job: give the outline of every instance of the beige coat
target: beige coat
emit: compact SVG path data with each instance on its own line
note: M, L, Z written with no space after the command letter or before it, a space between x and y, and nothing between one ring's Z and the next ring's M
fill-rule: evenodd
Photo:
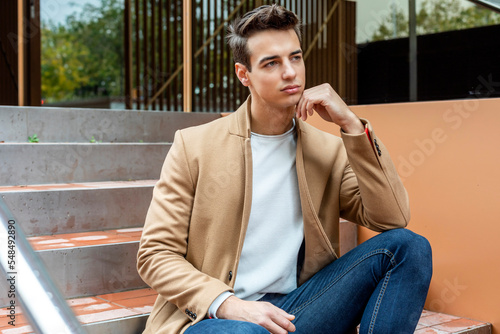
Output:
M237 273L238 263L250 214L252 185L252 159L250 143L250 98L235 113L207 124L178 131L163 166L160 179L154 189L152 202L147 215L138 255L138 270L144 281L159 293L144 333L182 333L188 326L204 319L212 302L224 291L232 291ZM339 216L377 231L405 227L410 217L408 197L387 151L367 121L363 120L369 131L372 141L367 140L367 134L352 135L342 134L342 139L319 130L297 119L297 144L296 165L304 224L305 244L305 258L299 283L303 283L319 270L336 259L339 248Z

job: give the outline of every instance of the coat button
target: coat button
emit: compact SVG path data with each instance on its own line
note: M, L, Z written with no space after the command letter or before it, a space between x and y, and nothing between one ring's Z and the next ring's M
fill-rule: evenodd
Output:
M231 282L233 275L232 271L229 271L229 276L228 274L229 282L230 280Z
M193 312L188 309L187 310L186 308L185 313L189 316L194 320L196 320L197 316L197 314Z

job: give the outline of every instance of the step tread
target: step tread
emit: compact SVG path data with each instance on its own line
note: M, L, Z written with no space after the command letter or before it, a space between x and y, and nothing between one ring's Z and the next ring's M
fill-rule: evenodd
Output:
M25 192L48 191L75 190L89 189L87 190L98 189L123 188L136 187L147 187L154 186L158 180L156 179L152 179L148 180L141 180L119 181L86 182L70 183L45 184L33 185L0 186L0 193L17 192Z
M73 310L79 321L83 324L87 324L141 315L146 315L150 313L157 296L157 294L153 289L147 288L115 293L79 298L69 299L67 302ZM0 334L17 333L31 333L32 329L27 320L20 311L16 314L15 327L8 325L8 311L5 307L0 310Z
M488 323L487 323L466 318L445 314L424 310L422 314L417 327L416 334L435 334L458 333L473 333L478 334L477 330L483 328L488 329L492 326Z
M39 251L58 249L65 248L70 248L111 244L130 242L138 242L141 236L143 228L141 227L135 227L133 228L128 228L98 231L50 235L30 237L28 239L34 250Z

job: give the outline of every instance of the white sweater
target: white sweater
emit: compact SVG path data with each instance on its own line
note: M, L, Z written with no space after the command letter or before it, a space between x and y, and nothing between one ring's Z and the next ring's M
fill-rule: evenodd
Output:
M297 287L297 261L298 253L304 237L303 230L303 223L295 162L296 154L296 146L295 125L291 130L281 135L269 136L252 133L251 140L253 167L252 202L250 217L237 272L234 290L237 297L246 300L257 300L267 293L289 293ZM209 310L209 315L213 317L221 303L232 294L224 293L215 300Z

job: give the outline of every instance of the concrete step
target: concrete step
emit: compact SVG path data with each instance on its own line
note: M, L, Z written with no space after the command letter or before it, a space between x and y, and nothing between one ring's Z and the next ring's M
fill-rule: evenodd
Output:
M22 226L26 236L36 236L52 234L71 233L142 226L152 197L152 190L157 180L142 180L140 181L126 181L59 184L32 186L16 186L0 187L0 195Z
M39 107L22 107L0 106L0 142L27 142L29 136L36 134L40 141L44 143L53 142L76 142L89 143L93 136L96 141L109 142L172 142L175 130L205 123L221 117L219 113L204 113L162 112L122 110Z
M136 269L136 259L142 228L123 229L52 235L32 237L28 238L29 242L42 260L56 285L64 297L69 298L95 295L147 287L140 277ZM0 306L8 305L7 295L0 297Z
M54 143L50 144L15 144L2 143L0 147L0 167L2 178L0 182L0 186L26 185L83 182L117 181L155 179L159 177L162 164L171 144L151 143L122 143L118 144L108 143L93 144L89 143L61 144Z
M141 333L144 328L148 316L156 299L157 295L155 291L149 288L145 288L115 293L99 295L88 297L69 299L68 303L71 307L79 320L89 334L134 334ZM9 311L4 308L0 310L0 334L15 334L32 333L34 332L22 313L16 315L15 328L9 325L6 317Z
M62 294L67 298L82 296L87 296L147 287L136 271L136 257L142 228L123 229L44 236L28 238L31 244L41 257Z

